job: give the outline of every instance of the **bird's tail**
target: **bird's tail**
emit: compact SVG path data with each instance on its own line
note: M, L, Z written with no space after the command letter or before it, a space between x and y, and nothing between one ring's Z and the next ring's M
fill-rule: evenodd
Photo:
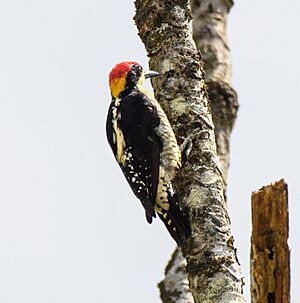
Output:
M177 197L169 192L168 197L170 207L167 211L161 208L157 212L161 220L162 220L173 239L176 241L178 245L182 245L185 241L191 234L191 230L188 218L187 217L180 208L177 202Z

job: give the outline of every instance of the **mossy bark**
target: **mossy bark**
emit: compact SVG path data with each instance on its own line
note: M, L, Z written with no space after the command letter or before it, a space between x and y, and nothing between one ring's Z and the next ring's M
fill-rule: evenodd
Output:
M225 186L217 153L214 130L204 75L203 61L192 38L191 29L191 14L188 0L135 0L137 12L134 19L150 59L150 68L161 73L162 77L157 78L152 82L156 97L164 109L171 123L178 140L179 144L183 144L185 161L175 180L175 188L182 206L189 214L192 230L192 235L181 249L186 259L186 267L189 283L181 283L182 287L173 291L173 296L165 298L164 302L193 302L189 292L190 288L195 302L244 302L242 295L242 279L233 244L228 214L224 196ZM181 295L187 290L186 297Z

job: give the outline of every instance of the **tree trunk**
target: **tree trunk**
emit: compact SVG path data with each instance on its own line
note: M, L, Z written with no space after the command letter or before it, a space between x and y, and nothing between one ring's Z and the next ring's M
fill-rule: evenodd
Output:
M235 92L230 86L231 78L231 65L229 57L229 49L227 45L226 27L227 21L227 16L233 3L232 1L205 1L191 0L193 20L193 37L198 50L200 50L205 62L206 82L210 98L213 122L215 127L214 131L216 139L218 157L220 161L224 182L227 182L227 173L229 165L229 144L231 132L235 121L238 107L237 96ZM183 257L180 250L177 248L166 268L165 277L159 285L163 302L176 302L176 300L187 303L193 302L193 298L189 290L185 268L186 261Z
M196 49L191 33L191 17L188 0L169 1L165 0L136 0L135 4L137 9L135 19L140 35L150 58L150 68L161 73L162 77L155 79L153 83L156 96L168 116L178 140L183 147L185 161L174 183L182 207L186 209L189 214L192 231L192 235L182 249L187 262L186 268L188 275L190 289L196 302L244 302L242 295L242 279L238 262L236 257L224 195L225 186L217 156L213 124L208 102L208 97L204 80L203 61ZM174 291L173 296L169 302L179 302L182 288ZM187 293L187 300L191 299ZM187 286L187 282L181 284Z
M266 186L252 194L252 226L251 249L251 295L253 303L289 303L290 279L290 255L287 242L288 238L288 196L287 185L283 179L273 184Z

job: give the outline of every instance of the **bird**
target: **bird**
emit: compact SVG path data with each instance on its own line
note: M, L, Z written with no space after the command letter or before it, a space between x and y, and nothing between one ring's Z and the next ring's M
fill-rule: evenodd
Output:
M134 61L125 61L115 65L109 73L109 84L111 95L111 99L106 122L106 131L107 139L117 162L136 197L140 200L145 212L147 222L151 224L156 215L161 219L172 237L178 245L182 245L191 234L191 230L188 217L181 209L173 190L172 181L181 166L181 152L168 118L153 94L146 90L143 85L146 79L159 76L158 72L150 71L145 73L141 65Z

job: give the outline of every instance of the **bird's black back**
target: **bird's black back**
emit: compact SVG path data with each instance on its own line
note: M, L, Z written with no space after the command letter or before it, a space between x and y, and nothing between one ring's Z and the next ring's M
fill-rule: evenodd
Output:
M136 90L124 91L120 97L120 101L118 100L113 101L110 106L106 125L107 137L115 156L117 152L116 144L113 140L113 136L114 130L112 125L113 111L117 107L117 116L119 117L117 125L123 134L125 145L125 151L131 154L132 158L126 160L125 164L119 163L122 170L128 182L136 196L140 199L144 207L150 209L149 201L154 208L159 174L160 154L162 147L160 139L156 133L155 129L159 124L159 118L156 109L146 95ZM147 216L148 223L152 219ZM138 179L141 183L132 181ZM138 177L134 178L134 172Z

